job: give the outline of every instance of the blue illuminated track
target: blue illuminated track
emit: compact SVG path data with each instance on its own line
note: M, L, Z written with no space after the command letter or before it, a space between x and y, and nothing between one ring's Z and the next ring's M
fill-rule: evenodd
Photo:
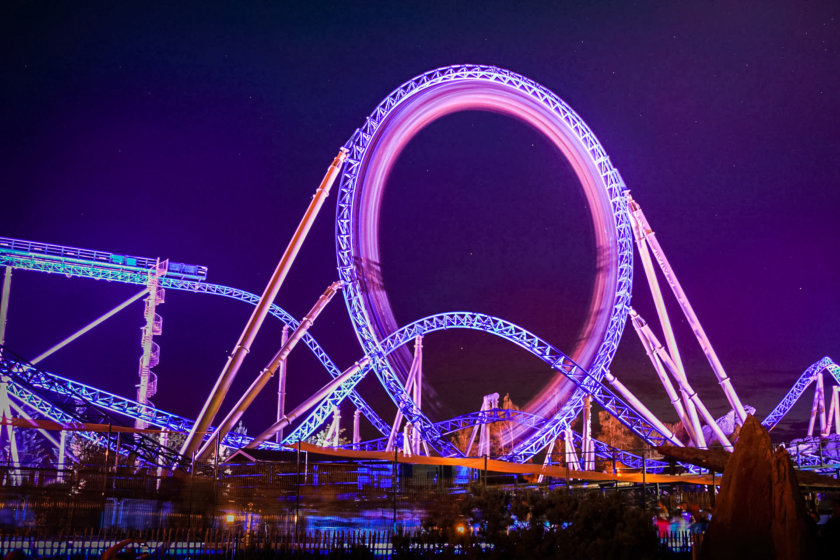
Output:
M832 375L836 383L840 384L840 367L828 357L824 357L807 368L780 402L767 416L761 423L768 431L773 429L782 419L799 399L807 388L816 378L820 373L826 370Z
M65 385L58 380L47 376L32 366L14 358L9 350L3 348L3 357L0 361L0 375L9 381L9 392L23 403L48 418L63 423L88 423L120 426L124 424L120 418L108 410L98 406L81 392ZM132 453L147 465L166 466L174 464L178 452L161 445L159 441L149 435L141 433L134 434L133 438L117 438L116 442L100 434L95 435L88 432L86 436L89 440L96 441L124 454Z
M4 237L0 237L0 265L22 269L123 282L139 284L146 284L158 263L157 259L44 243ZM168 262L165 278L201 281L206 279L207 267L174 262Z
M59 274L69 277L77 277L111 281L145 286L158 260L144 257L131 257L108 252L0 237L0 266L10 266L14 269ZM221 296L254 305L260 300L258 295L236 288L203 282L207 272L207 267L192 265L181 265L172 271L174 265L170 262L170 270L160 279L160 286L166 289ZM388 434L390 428L356 391L346 395L381 434ZM312 336L307 332L301 339L333 378L342 373ZM269 313L294 330L300 323L276 304L272 304ZM305 440L319 426L308 424L309 434L299 430L295 433Z
M431 316L407 325L383 340L380 347L383 357L418 336L436 331L452 329L465 329L476 330L500 337L524 349L573 382L582 390L577 392L591 395L595 401L642 439L654 446L675 442L670 440L596 378L555 347L532 333L508 321L487 315L467 312L454 312ZM515 446L503 459L519 462L525 462L564 432L577 414L577 408L569 406L542 425L535 432L539 437L531 436ZM408 401L407 406L413 405L400 383L388 389Z
M114 394L40 369L14 356L11 351L0 346L0 374L9 376L9 393L45 417L61 423L85 422L124 425L121 419L140 420L154 427L179 432L189 431L193 424L192 420ZM236 448L246 445L254 438L231 432L220 444ZM276 443L266 442L260 447L268 449L280 449ZM66 402L72 403L73 412L66 411ZM84 432L88 438L96 437Z
M505 409L491 409L484 411L473 412L435 423L435 425L442 434L449 435L461 430L472 428L476 426L501 422L513 422L531 429L538 429L548 421L544 418L521 410ZM641 456L619 449L593 438L596 459L619 463L633 469L640 469L645 468L652 473L662 472L669 463L663 461L651 459L645 459ZM387 446L387 438L381 438L357 444L348 444L340 448L370 451L385 451ZM582 442L582 435L572 430L572 441L579 449ZM401 442L397 441L395 445L400 448ZM680 465L684 467L691 467L688 465Z
M453 112L478 109L502 113L526 122L550 138L572 166L582 183L592 214L600 263L595 292L601 295L580 337L586 342L578 357L594 386L579 386L547 425L519 441L508 459L524 462L539 451L579 413L587 390L595 390L613 358L628 315L632 283L633 237L627 211L624 182L591 130L567 104L545 87L514 72L490 66L462 65L437 68L407 81L385 98L373 111L345 145L349 153L341 176L336 215L337 266L348 311L361 346L372 361L372 369L408 422L420 430L425 440L443 456L458 456L460 452L438 430L401 387L406 373L394 367L398 361L384 359L381 347L384 339L398 328L379 274L378 222L387 173L403 148L426 123ZM554 403L539 403L547 411ZM616 399L603 395L610 404Z
M404 417L430 447L443 457L464 457L449 437L452 431L498 421L514 422L516 429L503 460L525 463L565 433L582 409L587 395L649 445L682 444L655 419L641 414L602 382L614 357L630 310L634 242L624 181L592 131L566 103L547 88L514 72L492 66L460 65L434 69L403 83L379 104L345 144L347 155L340 179L335 226L337 270L350 320L369 365L360 369L326 397L284 438L284 443L308 439L347 397L384 437L392 430L355 390L371 370ZM593 222L598 264L589 315L580 333L581 344L571 357L530 331L502 319L475 312L440 313L398 326L383 285L380 269L379 220L388 174L404 147L424 126L450 113L468 110L493 111L521 120L545 135L565 158L580 181ZM528 411L480 411L444 422L432 422L405 389L407 344L419 336L446 329L468 329L488 333L519 346L548 365L547 384ZM120 254L0 237L0 266L146 286L158 276L160 288L222 296L257 306L260 296L243 290L206 282L207 267ZM47 417L63 422L86 420L100 422L116 414L163 428L186 432L193 428L193 421L40 370L7 355L0 363L9 378L13 396ZM762 422L770 430L782 419L816 377L827 369L840 385L840 367L826 357L808 368L781 402ZM596 441L594 446L599 458L616 460L637 469L653 463ZM302 339L333 379L342 373L308 332ZM300 323L274 303L268 312L294 330ZM137 453L149 461L158 460L139 438ZM247 439L229 433L223 444L240 447ZM385 439L354 445L358 448L381 448ZM86 436L102 442L101 435Z

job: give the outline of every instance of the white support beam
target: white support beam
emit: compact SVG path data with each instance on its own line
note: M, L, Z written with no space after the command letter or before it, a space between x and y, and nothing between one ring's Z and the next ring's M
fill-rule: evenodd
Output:
M312 200L252 313L231 354L202 408L180 452L182 458L191 458L202 442L202 438L212 423L231 385L254 341L282 284L286 277L315 219L329 194L331 188L347 156L347 151L343 146L330 165Z

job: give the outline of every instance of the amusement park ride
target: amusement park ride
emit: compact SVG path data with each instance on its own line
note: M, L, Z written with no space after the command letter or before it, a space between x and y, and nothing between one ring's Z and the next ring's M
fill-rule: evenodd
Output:
M506 439L501 460L524 463L543 453L550 462L555 441L564 441L565 461L582 470L594 469L594 458L609 458L634 468L642 462L641 456L611 447L591 437L590 404L596 403L647 443L705 448L715 443L731 451L736 429L754 409L743 404L714 350L639 204L634 200L594 134L572 109L552 92L523 76L496 67L463 65L432 70L403 84L380 103L335 157L261 297L232 287L206 283L206 267L0 237L0 266L4 267L0 316L0 409L13 463L18 461L14 425L60 423L59 437L41 431L60 451L58 457L74 459L65 448L66 429L142 463L167 468L210 459L220 446L277 448L307 439L332 417L328 438L337 443L340 405L348 398L355 408L351 448L459 458L491 455L490 426L500 421L516 427L496 435ZM426 125L446 114L466 110L492 111L520 119L544 134L566 157L583 187L592 216L600 263L582 345L570 356L534 334L503 319L473 312L445 312L399 326L376 274L380 209L388 173L406 144ZM499 409L499 394L487 395L479 411L435 423L423 412L422 338L428 333L452 328L476 330L495 335L533 354L557 372L552 381L527 410ZM254 311L195 421L155 408L150 400L159 389L154 369L160 357L154 338L162 332L162 318L155 312L167 289L223 296L254 305ZM143 286L141 292L29 362L2 347L13 269L59 274ZM137 391L134 401L39 369L39 362L140 298L145 302ZM273 302L335 180L339 178L336 224L338 278L299 322ZM807 437L798 454L799 464L834 471L840 463L840 367L827 357L810 366L762 424L772 430L813 382L816 387ZM616 377L610 366L628 317L687 435L679 438ZM714 418L689 381L668 315L659 275L664 279L709 362L731 410L722 418ZM337 291L341 291L362 350L359 360L342 371L307 331ZM284 324L282 345L228 414L218 421L219 410L260 328L269 314ZM290 411L285 404L286 358L302 340L333 379ZM278 378L277 421L252 439L232 431L237 421L274 376ZM634 244L654 302L660 335L631 307ZM356 390L359 381L374 374L397 407L392 423L381 418ZM361 415L383 436L373 441L359 441ZM449 436L457 430L469 430L469 443L461 450ZM167 445L167 432L187 434L180 450ZM583 418L581 434L570 429L577 417ZM646 461L648 468L663 467L664 462ZM112 437L122 429L133 435ZM835 443L822 448L823 437Z

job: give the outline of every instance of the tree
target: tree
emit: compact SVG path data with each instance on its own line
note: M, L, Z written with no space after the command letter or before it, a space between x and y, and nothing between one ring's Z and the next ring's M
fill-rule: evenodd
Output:
M20 466L26 468L35 468L52 467L57 457L56 450L48 440L35 429L15 428L14 434ZM11 445L7 438L0 452L0 462L7 464L12 464Z
M333 447L334 445L332 438L328 442L327 438L329 430L329 425L327 427L307 438L306 442L321 447ZM351 443L347 437L343 435L346 430L343 428L339 428L338 446L342 446Z

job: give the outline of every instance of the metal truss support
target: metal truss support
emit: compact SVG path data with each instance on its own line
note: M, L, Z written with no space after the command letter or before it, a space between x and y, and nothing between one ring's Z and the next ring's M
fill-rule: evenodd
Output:
M66 430L61 430L60 432L58 450L58 482L64 482L64 472L67 454L67 434Z
M67 277L76 277L146 286L157 262L155 258L133 257L100 251L55 245L37 242L0 237L0 266L29 271L58 274ZM260 297L253 293L228 286L204 282L207 267L169 262L168 271L159 284L162 288L230 298L254 306L259 303ZM347 396L381 434L387 434L390 428L356 391L352 391ZM342 373L314 338L307 333L301 339L332 377L336 377ZM292 329L298 326L297 320L277 305L271 303L268 313Z
M645 238L653 232L643 228L643 223L637 218L638 206L628 193L628 210L633 226L638 254L643 264L644 270L664 335L670 359L675 366L675 376L679 382L686 381L685 371L665 304L664 299L656 275ZM681 391L683 403L687 411L690 422L685 426L693 442L697 447L705 448L706 444L697 413L688 395Z
M465 456L470 457L477 434L479 441L477 457L490 457L490 435L489 426L492 422L482 421L476 421L472 427L469 440L464 453ZM482 404L478 413L481 418L489 416L498 409L499 397L498 392L483 396Z
M3 376L0 380L0 417L5 426L7 439L9 446L11 462L13 466L12 471L12 477L13 485L17 486L21 484L22 480L22 476L20 470L21 465L19 452L15 435L15 430L11 422L13 415L11 409L8 388L8 376Z
M550 442L546 449L546 454L543 463L543 467L549 467L552 463L552 456L555 446L557 440L555 439ZM541 485L544 479L544 474L539 474L537 483Z
M91 330L144 296L149 293L148 289L144 289L130 298L86 325L58 343L37 356L30 361L31 364L36 365Z
M10 376L12 380L8 385L9 395L37 414L63 424L79 422L121 424L117 416L108 416L104 411L134 420L141 419L151 425L167 431L187 432L192 424L190 420L62 377L42 371L24 362L13 360L9 351L0 362L0 373ZM150 454L154 455L153 463L160 465L159 458L154 450L167 449L165 440L148 443L144 435L137 443L151 452L140 451L143 458ZM231 433L220 443L229 447L238 448L250 442L251 438ZM105 446L110 444L102 435L86 432L79 432L83 437L98 445ZM277 449L278 445L266 442L265 447ZM131 438L124 438L123 445L128 446Z
M12 274L12 267L8 265L4 267L4 272L2 285L2 289L0 292L0 358L2 358L2 346L4 345L9 305Z
M645 441L655 446L668 442L674 445L684 446L671 431L654 425L587 371L554 346L530 332L505 320L487 315L467 312L451 312L426 317L402 327L383 340L380 347L385 356L417 336L436 331L457 328L477 330L503 338L526 350L549 366L554 372L564 375L584 391L576 393L581 403L571 403L547 422L540 425L536 431L504 456L505 460L525 462L542 450L556 437L560 437L565 429L576 416L582 406L582 396L587 393L592 395L594 401ZM427 427L423 424L425 416L420 416L401 384L395 382L388 390L393 394L404 394L406 399L398 401L406 417L423 430L422 437L433 447L438 448L439 442L444 441L455 450L449 456L462 456L462 452L443 437L434 424Z
M676 412L678 417L684 426L690 426L690 422L687 415L685 408L669 376L664 365L658 356L649 339L646 333L648 328L647 324L644 320L632 307L630 311L630 316L633 327L644 348L646 353L652 364L667 394L670 401Z
M441 433L448 435L464 429L470 429L479 424L501 422L514 422L530 430L536 430L552 421L526 411L507 409L497 409L484 412L473 412L435 423ZM592 437L591 441L594 449L594 455L597 459L613 461L626 465L630 468L642 469L643 458L639 455L613 447ZM387 439L383 438L343 446L368 451L384 451ZM660 472L668 466L667 462L647 459L646 463L650 472ZM578 447L582 445L582 434L572 431L573 446ZM698 472L698 468L688 465L682 465L691 472ZM556 439L552 441L556 442L565 437L565 431ZM547 450L553 442L549 442L546 447Z
M141 344L142 352L139 362L139 382L137 386L137 402L144 405L149 403L151 398L157 393L157 376L151 369L159 364L160 350L158 344L153 341L153 337L162 334L162 317L156 313L156 307L164 303L165 295L164 289L159 286L160 278L166 274L168 267L168 261L158 261L153 274L150 274L147 286L148 295L145 300L144 315L144 324L141 328ZM134 421L136 429L145 429L149 425L144 421L139 419Z
M275 421L279 421L285 413L286 384L287 372L287 361L283 360L278 366L277 371L278 381L277 408ZM281 340L281 348L287 344L289 332L289 325L284 325L282 329ZM275 443L280 444L283 438L283 429L280 429L275 436Z
M321 312L340 288L340 282L333 282L318 299L312 308L266 366L261 371L245 392L196 454L198 461L205 460L213 453L215 438L224 438L250 406L281 365L285 363L289 355L303 336L307 332ZM279 419L274 423L279 423Z
M355 388L370 370L369 361L366 365L347 378L341 384L316 406L314 410L289 434L284 437L283 445L291 445L299 441L303 441L312 435L327 419L335 408L339 406L346 398L355 394ZM391 428L383 433L388 434Z
M337 447L339 445L340 427L341 414L339 408L336 408L333 412L333 418L326 435L324 441L327 446Z
M258 436L245 447L250 448L255 448L269 438L272 437L277 430L286 426L315 406L318 402L329 398L332 393L336 391L344 382L350 380L357 374L367 368L369 362L369 358L365 357L346 370L338 377L332 380L282 419L274 424Z
M0 362L0 375L6 375L10 380L7 389L19 400L40 414L61 423L88 423L118 426L123 426L123 421L97 406L81 394L68 391L66 387L57 387L58 383L54 380L48 378L29 364L11 361L7 355ZM124 454L135 453L138 460L145 464L162 465L161 454L165 455L165 460L168 465L176 458L174 450L163 448L152 438L139 431L134 438L125 438L115 447L110 439L100 436L89 439L114 450L122 449ZM38 379L54 386L52 390L37 386L32 379Z
M218 378L180 452L184 459L190 458L202 443L203 437L216 415L235 377L259 330L314 221L319 211L329 194L330 189L347 155L347 149L341 148L329 167L311 202L291 239L231 354Z
M819 372L814 379L816 379L814 397L811 410L808 431L808 438L813 437L813 433L815 425L816 418L819 417L819 434L824 434L826 426L826 417L823 372Z
M417 404L418 408L421 408L421 403L417 403L417 395L422 392L417 390L422 381L422 336L417 336L414 340L415 344L414 349L414 355L406 382L405 391L411 394ZM396 438L403 420L403 412L398 408L389 436L386 451L392 451L396 443ZM402 446L403 451L407 453L407 448ZM415 439L419 438L419 434L415 433Z
M827 436L831 434L832 426L833 426L835 435L840 435L840 386L836 385L832 387L832 396L829 408L828 421L825 430L822 434L823 436Z
M678 374L678 366L672 361L671 357L664 349L656 336L645 323L641 330L644 336L647 337L650 347L654 349L658 358L663 362L671 373L680 388L682 394L688 398L688 402L693 405L703 418L712 432L726 450L732 451L734 447L723 432L721 428L686 378L680 378ZM702 441L706 442L702 432L702 427L697 420L697 428L701 431Z
M480 99L481 109L491 108L529 123L546 134L573 165L583 185L592 213L601 260L597 282L598 302L594 302L584 338L587 342L580 360L595 382L600 382L614 354L626 321L632 282L633 239L627 211L623 180L592 131L568 105L546 88L511 71L491 66L457 65L433 70L404 83L379 104L346 144L350 153L341 178L336 215L336 240L339 277L345 283L344 298L358 338L366 354L372 357L372 368L383 387L428 444L443 456L458 456L461 452L437 433L433 423L418 408L402 385L405 371L395 371L393 362L376 359L385 340L398 327L378 275L378 219L388 168L412 134L422 128L415 117L422 114L424 124L449 111L470 109ZM565 403L552 422L544 426L545 432L527 434L506 456L520 461L527 460L545 447L579 411L586 388L582 388Z
M706 334L669 262L645 216L640 207L627 191L628 207L632 221L635 223L637 234L641 234L657 261L663 274L699 343L730 405L735 410L741 424L746 419L747 413ZM675 362L679 364L679 360L675 358ZM676 358L680 356L671 354Z
M10 399L8 400L11 409L16 412L19 418L28 419L33 419L20 405L16 404L14 400ZM57 448L60 446L60 442L53 437L48 431L39 428L37 430L43 437Z
M583 439L581 447L581 453L583 461L583 470L594 471L594 447L592 439L591 418L591 398L588 394L584 399L583 416L583 429L582 431Z
M6 425L6 432L11 458L14 465L12 479L15 485L19 485L22 479L19 471L20 461L14 428L10 423L6 424L6 419L12 419L8 389L9 377L3 374L0 378L0 417ZM11 266L5 266L2 287L0 294L0 359L2 359L10 298L12 271Z
M564 436L565 458L567 467L573 470L581 470L581 465L576 453L571 428L566 428L564 432Z
M769 431L775 427L799 399L811 383L815 381L818 374L824 371L828 371L832 376L837 384L840 384L840 367L830 357L825 357L811 365L803 372L786 395L779 403L765 418L761 424Z
M417 360L415 379L412 397L418 408L422 411L423 368L422 370L422 336L415 337L415 356ZM421 441L425 449L425 454L429 456L429 451L427 446L420 436L419 431L414 429L411 424L411 432L410 447L414 455L421 455Z
M359 443L361 441L360 428L360 424L361 410L355 409L353 417L353 431L352 442L354 445Z
M491 440L490 423L484 423L480 425L479 434L479 456L484 457L491 457ZM499 397L499 393L495 393L486 396L485 395L482 410L486 413L491 410L498 409Z

